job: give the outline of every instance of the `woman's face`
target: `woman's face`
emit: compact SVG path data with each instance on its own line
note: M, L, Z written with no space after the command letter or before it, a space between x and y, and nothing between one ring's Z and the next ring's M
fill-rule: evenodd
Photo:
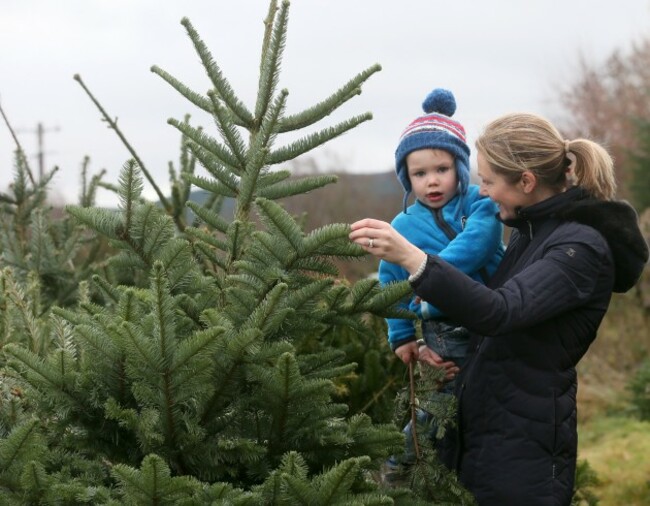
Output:
M498 205L500 219L510 219L516 217L516 209L530 205L530 195L524 191L523 186L520 182L514 183L510 183L501 175L494 172L485 159L479 150L477 154L478 170L478 174L481 180L480 190L480 194L488 197Z

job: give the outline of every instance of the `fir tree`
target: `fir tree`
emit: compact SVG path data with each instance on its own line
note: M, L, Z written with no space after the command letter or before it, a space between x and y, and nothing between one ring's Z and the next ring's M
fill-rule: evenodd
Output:
M280 135L314 125L357 94L363 84L380 66L370 66L316 106L292 115L284 114L288 91L278 90L280 65L285 43L289 4L271 1L265 24L257 101L251 110L239 100L189 19L182 22L211 82L211 89L202 96L157 66L151 70L215 120L216 135L186 118L168 120L181 134L181 154L177 168L170 164L171 198L164 195L137 153L79 76L75 77L133 156L123 167L116 185L101 182L102 173L87 181L87 159L84 164L79 205L67 207L68 216L54 222L44 210L47 181L34 182L19 151L13 195L2 195L3 215L12 217L3 230L0 312L6 366L0 391L0 499L11 504L418 504L418 499L408 490L382 490L372 477L383 460L403 445L403 436L393 424L378 424L366 413L373 404L375 420L388 411L384 395L372 389L386 380L387 350L378 351L378 317L412 317L392 306L411 291L407 282L380 289L376 280L363 280L352 285L338 279L334 259L359 257L365 253L347 240L348 225L334 224L308 231L280 205L280 199L315 190L336 181L331 174L298 178L276 167L350 130L371 117L366 113L276 148ZM439 466L421 475L420 496L438 503L459 502L463 491ZM118 209L95 208L93 199L99 186L114 191L120 199ZM233 220L226 219L218 210L227 197L236 202ZM189 201L192 185L204 189L210 197L202 204ZM147 202L142 195L145 179L153 186L161 202ZM350 358L363 359L360 369Z
M18 149L16 155L13 181L7 193L0 193L0 213L3 218L0 224L0 244L3 265L10 267L15 275L28 289L35 315L45 312L53 305L64 306L75 303L78 283L87 278L104 252L102 241L91 241L85 231L71 218L53 219L54 210L47 201L47 187L58 169L54 168L39 181L34 181L26 159ZM87 182L88 160L85 159L82 170L82 193L80 197L80 207L92 206L103 173L94 176Z
M276 149L278 135L315 124L360 92L360 86L380 67L370 67L314 107L294 115L285 115L287 90L277 91L288 16L288 4L272 2L266 19L257 102L250 110L239 100L188 19L183 24L205 68L213 89L202 96L159 68L152 69L215 120L218 137L185 119L168 121L182 133L182 154L178 171L171 166L172 198L160 195L162 207L142 199L143 177L158 188L137 154L124 165L115 189L119 197L118 210L90 207L90 192L83 191L81 205L68 207L68 213L116 251L103 263L90 262L87 270L75 270L73 298L49 296L49 307L24 312L20 300L34 307L33 298L21 295L34 277L16 278L16 270L4 271L3 319L23 318L24 324L12 327L4 352L14 376L6 381L20 389L14 420L4 411L8 423L0 454L0 496L16 504L207 504L229 502L236 504L385 504L414 499L405 491L381 491L369 473L402 444L402 436L393 425L377 425L365 414L350 415L347 405L332 400L356 366L346 361L345 352L329 345L342 327L367 337L373 334L365 315L408 316L390 308L411 289L405 283L381 291L374 279L350 285L338 282L333 258L356 258L364 252L347 241L348 225L330 225L308 232L276 200L317 189L336 180L332 175L291 178L290 172L273 168L345 132L371 117L366 113ZM203 205L188 202L190 184L205 189L212 197ZM224 197L235 199L234 220L225 220L217 211ZM30 250L59 253L60 243L46 241ZM47 346L29 346L36 334ZM185 204L192 210L193 222L188 222ZM50 231L44 222L34 234ZM208 176L194 173L200 163ZM116 124L108 123L125 141Z

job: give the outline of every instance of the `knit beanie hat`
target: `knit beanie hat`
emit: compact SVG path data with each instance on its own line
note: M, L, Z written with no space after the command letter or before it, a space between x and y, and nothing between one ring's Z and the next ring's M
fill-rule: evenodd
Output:
M395 154L396 174L405 191L404 202L404 210L406 210L407 200L412 188L408 175L406 164L406 158L408 154L414 151L428 148L445 150L454 156L458 182L458 191L462 198L467 192L469 183L469 159L470 149L466 142L466 135L463 126L458 122L451 119L456 109L456 102L453 93L445 89L437 88L428 95L422 105L423 109L426 114L417 118L409 124L402 134Z

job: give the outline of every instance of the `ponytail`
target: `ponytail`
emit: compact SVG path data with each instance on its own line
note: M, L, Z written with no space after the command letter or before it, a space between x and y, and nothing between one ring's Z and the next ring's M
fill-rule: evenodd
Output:
M602 200L613 200L615 195L616 185L612 158L604 148L595 142L586 139L564 140L558 130L547 120L537 115L525 113L514 113L500 117L488 124L476 141L476 147L484 156L491 169L502 176L510 183L518 182L525 171L533 172L540 184L560 192L565 190L570 183L581 186L595 198Z
M613 161L610 155L602 146L588 139L577 139L566 142L566 147L568 152L574 155L575 159L573 167L574 184L582 187L586 190L595 198L602 200L613 200L616 192L616 183L614 173Z

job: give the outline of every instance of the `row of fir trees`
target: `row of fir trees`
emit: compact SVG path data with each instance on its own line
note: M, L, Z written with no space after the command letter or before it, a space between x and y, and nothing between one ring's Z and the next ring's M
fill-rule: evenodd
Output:
M360 257L364 251L347 241L348 225L336 223L306 232L299 219L286 212L280 200L334 183L334 175L294 177L280 166L371 118L366 113L278 147L279 134L309 128L359 93L361 85L380 68L376 65L362 72L324 100L299 114L284 114L288 91L278 90L279 68L285 44L289 4L272 1L265 21L256 104L251 109L241 102L189 20L181 20L211 83L206 95L197 93L157 66L151 70L214 120L213 130L192 125L189 118L168 120L182 135L179 165L170 164L171 195L164 196L143 163L79 76L75 77L134 156L123 165L117 184L103 182L103 173L91 177L84 162L79 203L58 216L48 207L47 189L56 169L36 181L21 149L17 150L13 183L1 196L0 325L2 360L0 391L0 503L9 505L146 504L158 505L257 504L470 504L471 498L440 467L427 466L410 489L383 489L375 475L384 458L403 446L403 435L386 415L403 371L385 348L381 316L408 316L391 307L410 290L405 283L381 290L374 279L353 283L338 279L334 259ZM113 190L120 199L117 210L94 206L98 189ZM145 179L157 191L159 203L142 198ZM190 200L192 186L204 190L208 197L201 205ZM232 220L219 212L225 198L235 202Z

